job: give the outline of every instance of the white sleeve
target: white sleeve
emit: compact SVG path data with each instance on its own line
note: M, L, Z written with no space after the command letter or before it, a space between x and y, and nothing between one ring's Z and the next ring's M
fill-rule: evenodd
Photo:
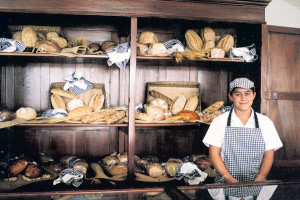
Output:
M228 118L221 115L219 116L213 120L203 140L203 142L208 148L210 144L211 145L221 148L223 143L225 131L226 119L225 122L224 123L224 118L225 118L227 119Z
M265 148L266 152L268 150L274 149L274 151L275 151L282 147L283 145L280 139L275 127L273 123L268 117L264 116L263 115L264 119L263 120L264 122L261 127L262 134L264 138L265 144L266 145Z

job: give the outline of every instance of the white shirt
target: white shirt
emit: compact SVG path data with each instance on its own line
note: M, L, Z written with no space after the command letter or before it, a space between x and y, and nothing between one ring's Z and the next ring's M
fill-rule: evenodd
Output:
M211 145L221 148L221 157L223 158L224 141L225 129L227 125L228 115L229 117L229 112L225 112L214 119L211 124L203 140L203 142L208 148L210 144ZM278 134L272 121L268 117L261 114L257 113L258 122L265 142L265 151L273 149L276 150L283 146ZM250 118L244 126L241 121L236 115L233 109L231 120L231 127L238 127L255 128L255 122L253 108Z

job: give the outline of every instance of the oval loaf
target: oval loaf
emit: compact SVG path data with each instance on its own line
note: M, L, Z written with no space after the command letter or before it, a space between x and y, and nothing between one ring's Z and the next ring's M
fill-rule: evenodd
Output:
M57 88L53 88L52 90L51 88L51 93L59 95L59 96L68 98L73 99L77 99L78 97L79 96L71 92L67 91Z
M187 30L185 34L186 44L187 42L187 47L192 51L201 51L203 43L199 35L193 30Z
M198 105L198 96L193 96L191 97L187 100L187 101L185 106L183 110L194 111L195 111Z
M175 115L184 109L184 107L186 103L186 97L182 95L183 96L179 96L174 100L172 106L171 104L171 109L170 109L173 115Z

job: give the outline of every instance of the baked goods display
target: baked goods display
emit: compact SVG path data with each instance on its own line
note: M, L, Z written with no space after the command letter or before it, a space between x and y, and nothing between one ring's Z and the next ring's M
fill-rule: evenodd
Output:
M224 104L224 102L223 101L219 101L217 102L216 102L211 105L202 111L199 115L201 118L203 122L207 123L211 123L213 119L217 117L217 116L222 114L223 113L222 109L221 109Z

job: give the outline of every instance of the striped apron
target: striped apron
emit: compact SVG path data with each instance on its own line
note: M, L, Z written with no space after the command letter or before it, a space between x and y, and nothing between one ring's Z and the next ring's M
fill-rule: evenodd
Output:
M224 156L223 160L226 167L230 174L236 179L240 182L252 182L255 178L259 171L264 154L265 150L265 144L258 121L256 113L254 111L255 124L255 128L235 127L231 127L231 117L233 109L232 109L229 114L227 122L227 126L225 129L224 143L225 142ZM262 186L251 186L249 187L229 188L225 188L224 191L225 197L232 196L237 197L258 196ZM215 182L220 184L221 178L217 173L216 176Z

